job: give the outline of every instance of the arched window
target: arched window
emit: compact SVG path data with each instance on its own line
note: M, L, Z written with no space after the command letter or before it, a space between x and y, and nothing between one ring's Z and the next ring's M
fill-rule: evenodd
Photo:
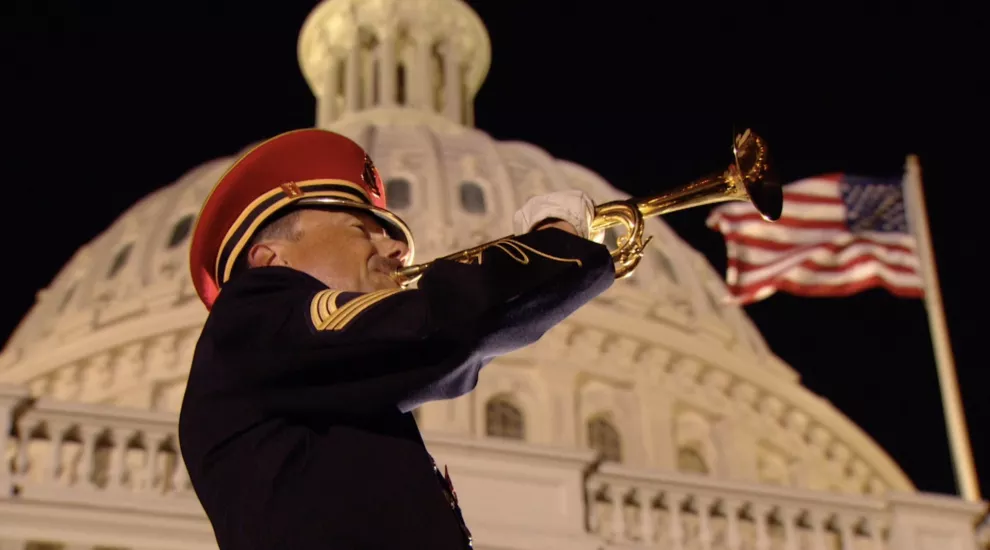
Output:
M174 248L183 243L190 233L195 216L191 214L189 214L180 219L174 226L168 242L168 248Z
M408 208L411 202L411 186L409 181L403 178L390 178L385 183L385 189L388 206L395 209L403 209Z
M463 209L467 212L474 214L483 214L486 210L485 196L484 191L480 185L474 182L466 181L461 183L459 187L460 197L460 201Z
M587 427L587 434L589 447L598 452L604 460L618 462L622 462L621 440L618 431L607 418L597 417L588 422Z
M119 250L114 258L110 268L107 274L107 278L111 279L116 276L119 272L126 264L132 249L134 243L129 243Z
M407 102L406 95L406 68L404 63L399 63L397 68L396 81L396 100L399 105L403 105Z
M685 473L708 474L709 470L708 466L704 458L698 450L692 447L681 447L678 451L677 462L678 470Z
M504 397L494 397L487 402L485 412L486 432L488 436L519 440L523 440L525 436L525 424L522 412L514 404Z

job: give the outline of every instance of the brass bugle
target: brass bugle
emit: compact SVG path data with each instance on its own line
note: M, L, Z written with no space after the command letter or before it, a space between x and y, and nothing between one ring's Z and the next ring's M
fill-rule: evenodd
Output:
M733 145L733 161L726 170L703 177L674 190L643 198L636 198L607 202L596 206L591 229L592 238L599 242L607 229L621 225L627 232L618 238L617 247L611 252L617 280L631 275L639 264L651 237L644 238L645 219L699 206L730 201L749 201L766 221L777 221L781 215L783 199L780 183L773 175L769 154L765 142L750 129L735 137ZM429 269L433 262L402 267L392 275L401 286L412 284ZM465 262L470 261L500 239L444 256L440 259Z

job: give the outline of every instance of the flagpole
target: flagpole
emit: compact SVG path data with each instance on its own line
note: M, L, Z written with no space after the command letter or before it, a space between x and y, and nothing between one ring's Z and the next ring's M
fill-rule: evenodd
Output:
M980 501L981 497L969 441L967 427L956 377L954 361L950 343L932 246L926 206L923 194L920 163L916 155L908 155L904 185L910 208L908 212L916 241L925 287L925 302L933 345L946 425L949 437L957 484L962 498L971 501Z

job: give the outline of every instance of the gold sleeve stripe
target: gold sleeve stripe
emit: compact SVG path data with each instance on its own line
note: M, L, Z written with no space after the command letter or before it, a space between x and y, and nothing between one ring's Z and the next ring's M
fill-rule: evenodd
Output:
M312 324L318 329L322 330L321 328L334 313L337 309L336 300L341 292L336 290L331 290L327 289L316 294L311 303L310 311Z
M484 253L493 248L498 249L520 264L527 265L531 262L527 250L539 256L553 261L574 263L580 267L583 265L581 259L571 258L561 258L540 251L532 247L510 238L504 238L493 242L473 252L466 258L460 261L467 264L473 264L482 265L484 258Z
M342 330L360 314L386 298L403 291L403 289L386 289L372 292L358 297L337 309L328 317L322 325L318 327L321 330Z

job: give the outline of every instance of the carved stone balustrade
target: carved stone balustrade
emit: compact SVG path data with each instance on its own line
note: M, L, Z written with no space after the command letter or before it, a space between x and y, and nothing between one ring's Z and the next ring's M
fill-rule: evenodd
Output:
M587 529L615 548L660 548L672 550L937 550L945 548L976 549L978 544L971 522L984 508L982 504L965 503L955 498L909 494L893 494L884 499L716 480L703 476L632 469L612 464L604 464L586 479Z
M0 500L0 548L62 548L203 549L216 549L212 531L190 484L177 447L177 420L175 414L29 398L27 388L0 387L0 417L7 418L6 429L0 432L0 451L5 459L0 473L3 489Z
M601 548L691 550L986 550L990 522L975 528L986 507L948 496L894 493L881 497L836 494L627 467L609 463L593 467L593 453L524 443L427 433L425 439L436 459L452 468L468 519L476 529L478 550L589 550ZM32 398L26 388L0 385L0 453L5 459L0 472L0 550L82 550L114 548L136 550L216 550L211 526L192 490L178 452L175 414L100 405L91 405Z

